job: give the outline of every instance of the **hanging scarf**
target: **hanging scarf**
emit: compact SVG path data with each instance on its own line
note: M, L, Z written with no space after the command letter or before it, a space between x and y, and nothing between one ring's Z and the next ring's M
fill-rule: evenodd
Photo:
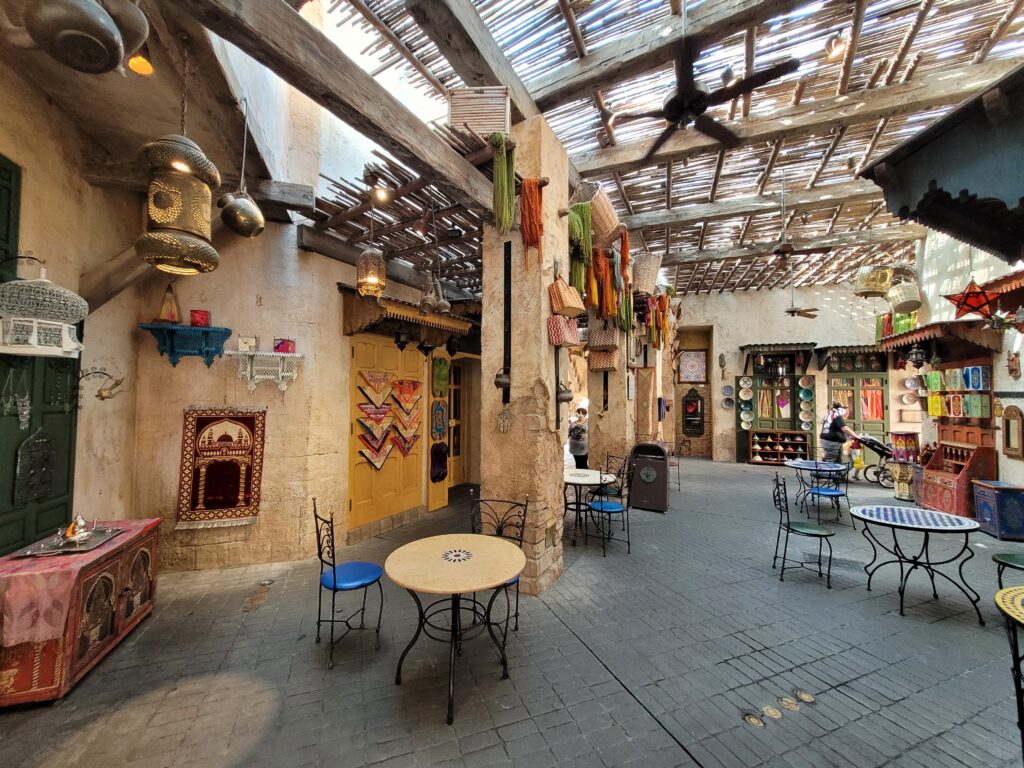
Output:
M621 255L613 249L612 254L613 267L612 272L616 291L620 293L624 290L624 282L621 267Z
M599 306L599 293L597 280L595 272L595 260L592 258L586 266L586 306L596 308Z
M585 262L589 265L593 248L592 232L591 203L587 201L573 204L570 208L569 222L571 239L573 235L573 230L576 229L576 240L579 244Z
M623 281L629 285L630 247L628 230L623 229L620 239L620 255L621 259L620 268Z
M571 251L570 260L570 273L569 284L579 292L581 297L586 293L587 271L586 265L584 260L579 252L579 248L574 246Z
M537 256L538 266L542 266L542 244L543 231L542 208L542 190L537 179L527 178L522 181L520 200L520 229L524 247L524 268L528 273L529 267L528 251L531 246L537 249Z
M491 134L488 140L490 146L494 148L493 171L493 205L495 221L495 226L499 234L507 234L511 228L514 215L515 193L515 150L506 147L506 136L502 133L496 132Z

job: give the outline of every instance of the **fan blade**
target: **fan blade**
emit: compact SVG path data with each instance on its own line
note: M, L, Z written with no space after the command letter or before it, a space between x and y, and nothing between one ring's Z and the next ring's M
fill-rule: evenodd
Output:
M720 143L727 149L734 148L740 144L739 138L728 128L706 115L701 115L695 118L694 125L695 129Z
M611 113L611 122L617 122L626 120L647 119L664 119L664 111L661 109L643 112L631 113Z
M669 124L664 130L656 139L644 157L643 162L650 160L653 156L668 140L678 127L676 124Z
M765 85L771 81L797 71L801 62L793 57L780 63L757 72L737 82L714 91L707 96L707 106L712 106L725 103Z
M798 316L808 319L817 319L817 310L801 310L797 312Z
M677 56L675 60L676 90L677 94L693 94L696 90L694 75L694 63L700 52L688 37L684 37L679 44Z

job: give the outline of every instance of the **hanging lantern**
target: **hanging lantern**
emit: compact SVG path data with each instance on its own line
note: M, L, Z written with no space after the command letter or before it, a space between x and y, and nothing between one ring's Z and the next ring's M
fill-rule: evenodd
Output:
M927 352L919 344L914 344L910 350L908 351L906 359L907 363L912 365L919 369L923 366L927 359Z
M893 271L891 267L875 265L864 265L859 268L855 277L853 291L854 295L864 298L885 297L892 281Z
M386 286L386 264L382 251L375 247L367 247L360 254L357 267L357 289L360 296L376 298L382 295Z
M0 344L5 347L5 353L27 354L32 355L77 357L82 346L77 337L75 326L85 318L89 310L88 304L81 296L46 279L46 271L42 268L39 279L15 280L0 284Z
M979 287L972 277L967 287L961 293L942 296L956 306L955 320L969 314L977 314L987 318L994 314L999 302L1000 294L988 292Z
M210 212L213 190L221 185L220 173L196 143L182 135L167 135L144 146L144 155L149 165L150 178L147 205L147 231L135 243L136 252L148 263L165 272L178 275L192 275L214 271L219 263L219 256L211 244Z

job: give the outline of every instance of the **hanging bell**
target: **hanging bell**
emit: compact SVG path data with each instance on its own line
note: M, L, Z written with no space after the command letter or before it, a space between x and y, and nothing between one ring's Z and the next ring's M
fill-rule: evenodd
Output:
M225 225L234 232L244 237L255 238L265 230L265 217L253 198L245 191L238 190L224 195L219 199L217 205L222 209L221 218Z
M439 278L435 278L436 295L437 297L435 304L435 311L441 314L449 314L452 306L450 302L446 298Z
M435 287L432 278L428 277L428 288L424 293L419 302L418 307L421 314L425 314L434 312L437 305L437 299L435 295Z

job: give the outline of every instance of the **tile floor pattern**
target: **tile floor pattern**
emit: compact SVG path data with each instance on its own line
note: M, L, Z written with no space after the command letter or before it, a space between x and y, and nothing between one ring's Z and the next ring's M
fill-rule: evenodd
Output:
M604 559L595 543L566 548L566 575L542 599L523 597L521 629L509 645L511 679L502 682L494 648L485 637L467 643L457 667L456 721L444 725L448 647L422 639L407 659L402 687L394 686L395 663L416 622L408 594L387 584L382 649L374 652L372 633L350 637L337 646L335 669L326 670L326 646L314 644L317 563L310 561L161 576L156 613L61 702L0 712L0 766L120 767L482 766L663 766L900 767L1021 766L1007 643L991 599L996 584L990 554L1024 547L976 534L977 554L965 571L983 597L984 629L962 596L940 585L940 600L932 601L923 574L916 574L908 590L906 617L898 616L895 570L881 571L870 593L861 569L870 552L860 533L839 529L832 591L812 573L795 572L782 584L770 567L775 530L768 469L685 460L683 485L667 515L637 511L632 518L633 555L614 545ZM465 505L344 550L345 557L381 561L400 543L437 532L464 528ZM741 712L774 703L798 687L818 698L759 730L741 723ZM855 504L888 500L888 493L862 483L850 487ZM274 579L264 594L257 591L263 579Z

